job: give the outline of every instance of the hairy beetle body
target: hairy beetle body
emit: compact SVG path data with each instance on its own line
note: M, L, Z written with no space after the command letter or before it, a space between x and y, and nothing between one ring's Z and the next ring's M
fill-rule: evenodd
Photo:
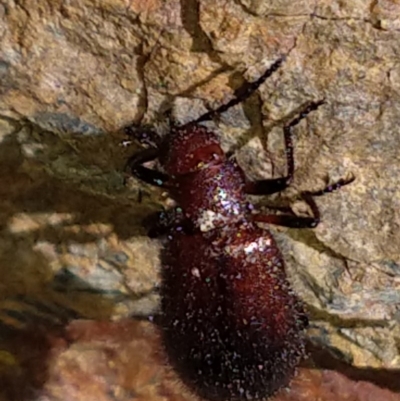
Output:
M283 258L271 233L257 223L275 224L297 228L314 228L319 222L319 211L313 197L323 195L351 182L354 178L342 179L318 192L301 192L300 197L310 206L313 217L299 217L292 214L256 214L246 199L246 194L267 195L284 190L293 181L294 165L292 138L292 129L312 111L322 105L323 101L312 102L302 109L298 116L283 127L286 148L287 176L255 181L249 180L235 160L224 155L216 135L198 124L224 111L250 96L281 64L282 59L276 62L239 97L187 124L174 127L163 141L155 133L128 128L127 132L151 147L131 157L128 166L132 174L148 183L166 188L180 207L159 214L151 236L166 234L168 239L162 254L162 279L161 292L162 304L161 327L163 342L169 359L184 383L196 393L209 400L237 400L264 399L289 383L300 360L304 354L305 342L304 333L308 320L302 304L293 292L286 278ZM143 163L158 158L164 172L148 169Z

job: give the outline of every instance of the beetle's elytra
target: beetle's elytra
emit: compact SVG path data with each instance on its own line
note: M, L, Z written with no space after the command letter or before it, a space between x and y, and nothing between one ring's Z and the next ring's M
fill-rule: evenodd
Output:
M304 352L304 333L308 320L302 304L291 289L286 277L283 258L270 232L257 224L266 223L298 228L315 227L319 221L319 212L313 197L332 191L351 182L354 178L340 181L318 192L305 192L301 194L313 213L313 217L300 217L284 214L255 214L253 208L246 199L246 194L266 195L281 191L291 183L294 171L292 128L324 102L320 101L309 103L297 117L283 127L287 161L287 176L250 182L234 159L226 157L215 134L199 124L241 102L251 95L282 64L283 58L277 61L256 81L248 85L239 97L187 124L172 127L170 133L162 140L155 132L129 127L126 132L147 145L147 149L130 158L127 165L131 174L148 183L167 188L180 207L159 214L151 235L167 234L168 240L162 255L162 308L161 327L164 346L171 363L185 384L200 396L210 400L245 400L266 398L288 384ZM158 158L164 172L148 169L143 163Z

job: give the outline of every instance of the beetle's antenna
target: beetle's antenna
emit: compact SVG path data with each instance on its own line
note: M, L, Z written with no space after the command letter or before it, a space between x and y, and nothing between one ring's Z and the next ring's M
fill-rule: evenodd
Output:
M237 91L236 96L227 103L222 105L216 109L208 112L204 114L197 119L184 125L195 124L203 121L207 121L212 119L216 116L226 111L232 107L244 101L252 95L273 73L279 69L281 65L285 60L286 56L282 56L276 61L254 82L245 84L244 86Z

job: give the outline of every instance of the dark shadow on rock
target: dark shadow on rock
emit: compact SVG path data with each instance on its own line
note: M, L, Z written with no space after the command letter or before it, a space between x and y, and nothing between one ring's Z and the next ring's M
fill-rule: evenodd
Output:
M0 144L0 304L0 398L10 401L27 401L35 398L48 377L49 359L58 342L63 342L63 329L73 319L82 318L107 320L115 310L115 300L123 296L130 298L129 294L115 294L92 286L76 275L65 273L65 269L55 271L50 261L38 248L38 244L51 244L56 251L69 253L68 246L93 242L100 239L96 233L77 229L82 226L94 224L107 224L119 238L124 239L147 234L141 227L141 220L154 209L154 205L139 204L120 196L113 197L97 192L92 193L79 186L51 175L33 159L27 158L17 137L20 125L15 121L15 132L4 137ZM96 147L108 142L101 136L82 136L78 142L96 152ZM46 214L67 214L70 218L46 222ZM109 163L112 170L118 161L104 159L102 169ZM15 221L26 215L26 226L24 218L15 226ZM121 151L121 164L124 156Z
M2 348L6 348L9 354L10 366L6 366L1 369L0 380L0 394L2 398L10 401L25 400L33 399L36 392L45 382L47 377L47 361L50 350L44 339L37 333L37 328L28 332L15 330L2 326L1 329L1 342Z
M369 382L376 385L381 388L385 388L391 391L400 393L400 369L383 369L359 368L351 365L338 358L331 351L324 347L316 345L316 344L309 341L307 345L307 351L309 355L309 359L305 360L302 364L303 367L311 368L321 370L328 370L335 371L342 374L352 381L356 382L360 381Z
M25 401L35 399L38 393L46 382L48 378L51 357L56 348L63 345L63 326L67 321L64 310L64 322L61 322L60 316L52 316L48 315L47 319L31 315L21 312L17 318L20 323L24 322L24 326L15 327L8 322L0 321L0 346L2 353L0 360L0 398L10 401ZM4 311L1 312L4 318Z

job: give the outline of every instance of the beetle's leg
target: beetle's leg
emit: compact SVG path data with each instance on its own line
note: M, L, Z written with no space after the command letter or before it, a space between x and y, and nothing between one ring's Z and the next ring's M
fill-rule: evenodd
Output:
M302 217L291 215L281 214L283 215L274 215L254 214L251 219L256 222L271 224L283 226L293 228L313 228L317 226L319 222L319 214L317 218L313 217Z
M321 196L327 193L330 193L335 191L351 183L355 180L355 175L351 175L347 178L342 178L335 182L327 186L321 190L315 191L303 191L301 194L302 197L307 196Z
M143 166L144 163L157 159L159 155L159 147L161 143L161 137L153 130L147 126L140 126L133 124L124 128L125 134L133 139L137 140L141 144L149 147L137 153L130 157L127 162L125 168L125 172L128 175L133 175L136 177L149 184L161 187L167 186L166 183L169 179L168 175L152 169Z
M143 166L143 162L144 163L154 160L158 158L159 152L157 148L148 148L137 153L129 158L126 164L125 171L126 173L131 174L145 182L149 184L161 187L167 186L166 182L167 183L169 179L168 175L163 173Z
M146 145L152 148L158 148L161 142L161 137L153 130L147 126L141 126L134 124L125 127L123 130L126 135L131 138L138 141L141 145Z
M315 110L325 102L321 100L319 101L310 103L301 110L298 116L285 125L283 129L284 133L285 149L287 168L287 175L281 178L252 181L247 182L245 188L245 193L256 195L267 195L282 191L283 190L290 185L293 180L294 172L294 158L293 154L292 131L293 127L295 126L311 112Z
M195 120L187 124L196 124L200 122L210 120L231 108L232 107L244 101L252 95L266 80L268 78L277 70L278 70L285 58L284 56L283 56L272 64L255 82L247 83L240 88L236 92L236 96L228 102L220 106L214 110L212 110L204 114Z
M313 217L301 217L287 214L275 215L254 214L252 217L253 221L284 226L294 228L314 228L320 223L320 213L317 205L314 200L313 196L321 196L327 193L333 192L341 187L349 184L354 181L355 177L352 176L346 179L341 179L334 183L325 187L324 189L314 192L306 191L301 193L300 196L308 205L312 211Z
M183 231L186 233L190 233L192 229L190 222L183 213L181 208L177 207L172 209L162 211L151 215L145 218L144 222L144 226L148 227L148 235L150 238L154 238L162 236L174 230L178 232Z
M274 179L269 179L253 181L247 181L245 187L245 193L253 195L267 195L282 191L290 185L292 178L288 176Z

